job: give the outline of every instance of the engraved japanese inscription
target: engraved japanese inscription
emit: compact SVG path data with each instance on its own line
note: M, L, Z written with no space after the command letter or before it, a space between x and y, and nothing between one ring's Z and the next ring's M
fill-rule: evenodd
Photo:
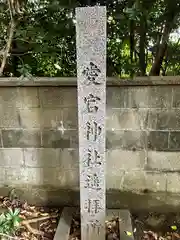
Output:
M87 140L91 140L96 141L98 137L101 133L102 127L98 123L94 121L92 122L88 121L86 124L87 128L87 134L86 132L87 138Z
M99 177L97 173L91 173L87 174L87 175L85 188L89 188L97 190L100 190L101 189L100 185L100 181Z
M90 213L90 215L95 216L101 209L100 200L98 199L89 199L85 201L85 203L84 208L87 209L88 213Z
M83 74L86 78L85 84L86 83L88 85L93 84L98 85L102 83L97 80L98 75L102 72L101 71L92 61L91 63L90 61L89 66L85 67L82 73L83 73Z
M96 167L96 168L102 164L100 155L96 149L91 149L89 148L86 153L85 156L85 158L83 162L84 164L84 166L89 167Z
M86 97L84 97L84 102L85 102L88 113L96 113L98 110L98 102L102 100L97 96L95 96L91 93Z
M77 60L78 105L78 112L79 148L79 162L80 184L81 220L81 240L104 240L105 236L105 212L106 208L105 197L105 119L106 97L106 7L95 6L93 7L76 8L76 38Z

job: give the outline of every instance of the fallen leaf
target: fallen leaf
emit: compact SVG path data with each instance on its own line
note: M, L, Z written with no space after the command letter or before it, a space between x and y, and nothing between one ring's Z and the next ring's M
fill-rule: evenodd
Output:
M172 227L171 225L171 229L176 231L177 230L177 226L173 225Z
M132 236L132 233L128 231L125 231L126 235L128 236Z

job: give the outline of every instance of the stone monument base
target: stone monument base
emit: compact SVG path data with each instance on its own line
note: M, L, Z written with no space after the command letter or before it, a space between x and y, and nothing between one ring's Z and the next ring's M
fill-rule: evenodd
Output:
M129 240L134 240L130 213L128 210L112 209L107 209L106 214L106 220L109 221L112 219L117 217L118 218L119 230L119 240L124 240L128 239ZM69 238L70 230L74 212L76 211L76 208L69 207L65 207L62 212L59 222L56 232L55 237L54 235L54 240L69 240ZM129 233L130 235L126 234Z

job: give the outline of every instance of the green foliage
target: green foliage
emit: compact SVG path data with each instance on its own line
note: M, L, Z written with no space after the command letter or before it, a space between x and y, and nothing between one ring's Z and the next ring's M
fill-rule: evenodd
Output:
M9 235L13 234L19 227L20 226L21 218L19 216L20 211L19 209L15 209L14 212L10 207L7 212L1 214L0 217L0 233L6 234Z
M135 4L130 8L127 7L124 11L124 13L126 13L129 19L132 20L139 21L142 14L143 14L138 7L136 1Z
M144 65L146 74L150 72L157 55L161 49L163 44L167 44L166 48L161 57L162 61L159 65L160 70L158 74L170 74L174 75L180 73L179 57L180 42L169 38L172 33L179 29L180 23L180 4L179 0L127 0L121 1L115 0L113 1L105 1L107 6L107 26L108 24L107 41L108 75L118 75L121 77L135 76L141 74L145 74L142 71ZM65 1L47 0L33 1L29 0L24 2L25 15L18 22L14 36L9 56L4 72L4 76L49 76L53 77L62 76L76 76L76 71L75 18L75 7L84 5L85 1L80 4L78 0ZM0 0L0 30L2 34L0 34L0 50L4 48L7 40L10 17L6 0Z
M19 64L17 70L21 75L21 76L26 77L31 77L31 71L32 71L31 67L27 64L22 64L24 65Z

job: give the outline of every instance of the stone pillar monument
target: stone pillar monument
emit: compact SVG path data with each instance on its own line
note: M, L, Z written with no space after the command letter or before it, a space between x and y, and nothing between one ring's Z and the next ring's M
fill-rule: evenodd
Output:
M76 8L76 37L77 59L77 70L78 92L78 108L79 142L80 194L81 216L81 240L105 240L105 217L106 213L105 174L105 127L106 105L106 7L96 6L92 7Z

